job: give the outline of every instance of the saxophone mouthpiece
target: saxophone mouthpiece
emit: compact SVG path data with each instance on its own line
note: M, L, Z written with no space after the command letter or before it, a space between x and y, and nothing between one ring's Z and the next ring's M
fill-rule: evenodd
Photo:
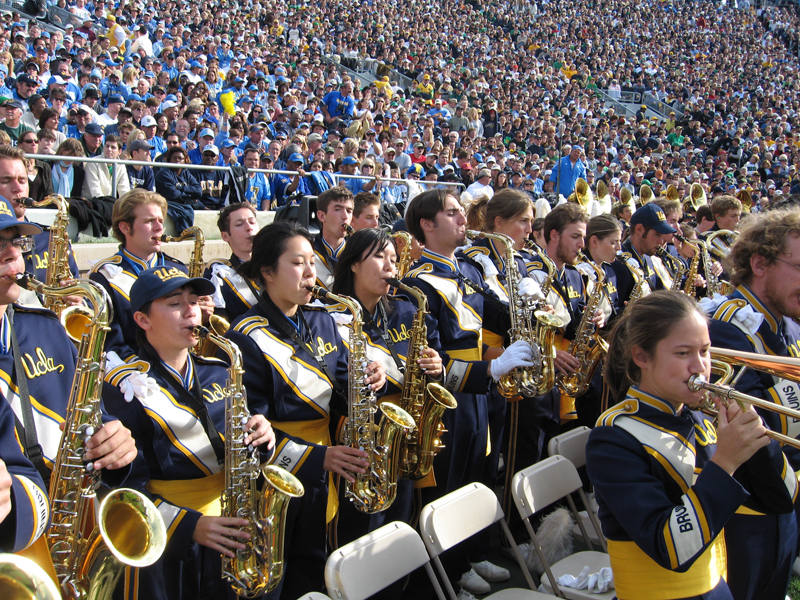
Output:
M399 287L401 283L397 278L393 277L390 277L385 279L386 283L387 281L391 286L395 287Z
M32 275L26 272L21 273L17 273L14 277L15 281L17 285L23 288L27 288L28 284L32 280Z
M192 334L201 339L205 339L209 334L209 329L201 325L193 327Z
M36 205L34 199L29 197L25 197L27 198L21 198L16 201L28 208L35 207Z

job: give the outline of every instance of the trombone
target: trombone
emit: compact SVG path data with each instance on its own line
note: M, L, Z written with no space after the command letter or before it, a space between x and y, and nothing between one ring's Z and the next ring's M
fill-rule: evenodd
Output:
M796 410L746 394L736 391L734 387L746 370L750 368L793 381L800 381L800 358L783 357L719 348L711 348L712 370L721 373L721 379L716 383L709 383L702 374L694 374L689 378L688 387L693 392L704 390L713 394L727 404L732 400L738 403L742 409L746 404L782 415L789 418L800 420L800 411ZM767 429L767 436L781 443L800 449L800 440ZM708 414L716 415L717 411L707 401L703 401L698 408ZM741 367L734 377L733 369L735 366Z

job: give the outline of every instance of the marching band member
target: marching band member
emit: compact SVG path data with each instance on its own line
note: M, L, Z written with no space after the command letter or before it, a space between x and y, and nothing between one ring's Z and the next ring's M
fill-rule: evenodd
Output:
M405 408L399 401L405 380L405 374L410 372L406 366L413 325L417 307L412 301L389 295L390 285L386 279L396 276L397 253L388 234L378 228L359 230L350 237L338 260L334 282L333 292L338 295L350 296L360 303L363 311L363 331L370 337L366 352L370 360L378 361L385 367L387 379L387 393L381 399ZM402 479L397 482L398 489L396 498L388 509L369 516L356 510L350 502L340 502L337 524L337 544L341 546L391 521L398 520L408 523L412 522L412 505L413 481ZM442 358L435 349L438 345L438 334L431 321L427 330L427 345L417 363L426 381L442 382L443 376ZM349 313L342 305L332 305L328 310L335 314L340 335L346 343L349 337L351 322Z
M49 519L49 504L46 487L39 473L25 455L15 432L15 415L5 399L0 399L0 552L19 552L32 545L45 532Z
M234 323L226 335L241 348L245 370L244 380L252 412L265 415L276 429L278 440L274 463L295 474L305 486L305 495L289 505L286 526L286 572L273 596L293 599L311 591L322 591L326 554L325 543L326 525L336 515L336 490L329 494L328 471L353 482L352 473L364 473L366 452L346 446L331 445L330 425L332 409L342 415L346 414L349 353L337 330L335 321L323 308L305 306L312 298L310 289L316 278L313 239L306 230L293 222L279 221L264 228L254 237L252 259L241 266L242 275L258 282L262 290L258 303ZM384 388L386 378L384 366L374 360L367 365L365 382L376 392Z
M229 260L216 259L209 262L204 273L204 277L211 280L216 289L213 295L215 309L214 313L230 321L234 320L257 303L260 290L256 284L240 275L237 270L243 263L249 261L252 256L253 239L259 229L255 208L247 202L231 204L221 209L217 223L222 238L231 248L232 253Z
M482 330L487 329L499 335L506 335L510 324L507 311L499 310L488 297L497 298L486 286L479 271L456 254L456 250L466 242L466 219L459 201L448 190L434 189L417 195L408 205L405 218L409 231L424 247L421 257L404 281L407 285L419 287L428 298L430 312L441 342L447 374L445 387L455 396L459 406L454 410L445 412L443 420L447 432L443 437L444 448L435 459L434 468L437 487L422 489L422 498L425 503L442 496L470 482L483 480L487 450L488 432L488 383L490 377L496 381L516 367L531 366L532 350L525 341L517 341L491 361L483 358ZM460 583L468 592L485 593L491 588L474 567L463 575ZM508 572L487 562L479 568L491 579L502 580ZM453 562L466 567L466 556L453 555Z
M663 211L657 204L649 203L636 210L631 218L630 225L630 237L622 243L622 252L631 254L630 264L642 271L647 282L645 293L659 289L669 289L669 285L665 285L665 281L659 276L654 263L653 258L658 248L663 246L671 240L676 229L669 224ZM627 300L634 286L634 281L631 275L619 269L618 274L618 290L623 300Z
M169 537L165 554L154 565L140 569L126 568L123 580L125 598L173 599L233 597L231 587L221 578L220 553L233 558L232 549L242 549L247 535L236 528L248 524L244 519L220 517L220 498L225 482L224 463L225 403L222 390L229 378L226 363L216 359L190 356L189 349L199 342L191 330L202 322L198 296L212 293L214 284L203 278L190 279L178 266L162 266L141 271L130 289L130 310L135 323L138 353L127 362L116 360L107 366L103 397L106 408L130 428L142 451L134 463L128 485L139 488L154 500L165 522ZM274 445L274 433L263 415L254 414L245 426L249 432L243 443L268 449Z
M725 195L714 197L710 205L713 218L714 224L710 229L701 233L702 237L706 237L716 231L725 230L735 231L738 227L742 213L742 205L740 200L733 196ZM721 238L717 237L714 241L715 246L722 256L727 254L732 240L728 239L727 242Z
M328 189L317 197L317 217L322 224L321 231L314 240L313 247L316 257L316 284L329 290L332 288L334 273L338 256L345 244L347 229L351 222L354 205L353 195L349 188L340 185Z
M800 326L796 321L800 316L800 213L781 210L752 215L746 220L739 237L732 247L728 262L735 291L727 298L704 299L701 304L712 318L710 333L713 346L775 356L800 357ZM764 515L752 510L737 511L726 531L726 540L729 550L729 583L736 599L784 597L795 555L795 537L797 529L793 515ZM749 370L735 383L738 391L796 409L800 384L755 370ZM800 426L794 420L770 411L756 409L770 428L791 437L800 436ZM789 458L793 471L800 471L800 451L785 445L784 452Z
M106 341L106 349L115 351L121 358L125 359L136 352L137 344L135 338L137 328L130 306L130 290L140 274L147 269L158 267L175 268L187 272L186 265L160 251L164 232L164 222L167 212L167 201L159 194L139 188L129 191L113 205L112 224L114 237L120 242L120 249L116 254L95 264L89 278L102 285L108 293L112 301L114 316Z
M770 442L758 416L752 409L742 410L735 404L718 403L719 423L715 428L712 418L688 407L702 399L704 392L690 392L687 382L693 374L710 375L710 341L706 319L687 295L660 290L638 301L616 322L604 371L614 399L620 402L603 414L591 434L586 450L588 476L594 485L603 532L607 540L618 598L681 599L737 599L725 579L725 543L722 535L739 505L775 514L791 512L796 480L777 442ZM739 550L728 545L728 560ZM751 562L745 569L760 568ZM729 561L727 574L734 575Z

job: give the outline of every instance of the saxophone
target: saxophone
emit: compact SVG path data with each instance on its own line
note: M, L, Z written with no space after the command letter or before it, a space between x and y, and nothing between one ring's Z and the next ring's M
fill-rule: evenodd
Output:
M46 534L54 567L65 599L76 600L109 600L124 566L143 567L154 563L162 555L167 538L163 519L154 504L144 495L134 490L121 488L111 491L101 502L95 517L94 506L101 475L83 460L85 440L102 426L100 405L105 361L103 346L113 315L112 305L104 289L94 282L82 279L66 287L49 287L25 274L17 275L17 284L39 294L60 296L79 295L88 299L94 309L89 332L83 335L78 348L78 359L66 416L65 428L52 472L49 493L51 504L52 522ZM93 518L97 525L90 529Z
M202 277L204 269L203 255L204 243L204 235L202 231L199 227L189 227L177 236L170 236L164 235L160 238L162 242L180 242L190 239L194 239L194 246L192 255L188 267L188 276L191 278Z
M701 251L700 242L694 243L683 236L677 233L673 236L683 244L687 244L694 249L694 254L690 262L689 268L686 274L686 279L682 292L691 297L695 296L694 280L699 271L699 263L701 256L705 257L708 252ZM711 274L710 263L705 263L705 272L707 278Z
M414 480L422 479L430 473L435 455L444 447L440 439L445 431L441 420L445 410L457 408L457 402L451 393L442 386L433 382L425 384L425 375L421 370L417 362L427 345L427 329L425 318L427 314L427 298L420 289L403 284L396 278L390 278L387 282L415 299L418 307L409 336L403 388L399 404L412 418L417 425L408 435L403 445L402 456L402 477Z
M634 286L630 294L626 305L624 311L627 311L632 304L641 298L644 294L644 286L646 285L647 281L642 270L630 264L628 260L633 256L629 253L626 252L617 254L618 259L628 268L634 280Z
M397 264L397 270L396 279L401 280L405 277L413 261L411 254L412 239L409 233L402 231L393 233L391 236L397 243L397 239L402 239L404 243Z
M366 354L367 340L362 328L361 307L356 299L334 294L318 286L314 286L311 291L315 297L345 305L353 316L349 341L348 406L348 421L345 429L344 444L366 451L368 464L365 474L354 474L355 483L346 482L345 496L351 500L359 511L372 514L387 509L396 497L402 446L398 438L415 428L415 422L408 413L396 405L388 402L377 404L374 393L364 382L369 361ZM374 417L378 407L384 415L377 428Z
M504 234L467 230L466 235L471 239L485 238L502 244L506 273L506 291L509 303L510 325L509 335L511 343L521 340L529 344L534 354L533 362L538 362L547 357L540 367L518 367L502 377L498 383L498 389L503 397L510 398L521 396L533 397L539 394L538 390L545 385L550 377L546 369L555 357L555 349L552 342L555 330L562 325L560 319L540 310L535 301L523 299L517 291L521 277L516 264L513 239Z
M222 576L231 583L232 590L240 597L253 598L275 590L283 575L284 567L283 557L285 524L289 501L304 494L303 485L294 475L275 465L260 466L257 452L242 443L246 435L244 428L250 417L243 381L242 355L237 345L199 325L193 331L201 340L208 339L226 354L230 360L229 376L225 389L225 487L221 499L223 517L243 518L250 522L239 530L249 533L250 538L242 542L247 547L235 551L234 559L222 555ZM260 472L266 477L263 490L259 493L256 485Z
M557 384L564 393L573 397L577 397L586 393L590 384L592 377L600 362L607 352L608 344L597 332L592 319L599 306L604 293L605 271L583 256L580 260L590 265L595 272L597 278L594 289L586 304L574 338L570 343L567 352L580 361L580 367L572 374L561 372L556 375Z
M673 278L670 289L673 291L680 291L680 286L681 280L686 271L680 260L671 255L665 248L658 246L656 250L656 255L661 259L664 264L665 268L671 268ZM666 267L668 263L671 267Z

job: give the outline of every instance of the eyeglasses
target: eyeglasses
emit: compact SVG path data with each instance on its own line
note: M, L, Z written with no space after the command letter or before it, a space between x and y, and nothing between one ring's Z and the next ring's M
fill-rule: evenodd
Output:
M6 249L8 244L11 243L16 248L22 252L28 252L32 250L34 241L32 236L20 236L12 239L0 238L0 253L3 253Z
M797 269L800 270L800 264L797 264L789 262L780 258L775 257L777 258L774 260L781 262ZM2 251L1 249L0 252Z
M21 143L29 144L33 144L38 142L38 139L34 138L31 138L27 139L21 140Z

